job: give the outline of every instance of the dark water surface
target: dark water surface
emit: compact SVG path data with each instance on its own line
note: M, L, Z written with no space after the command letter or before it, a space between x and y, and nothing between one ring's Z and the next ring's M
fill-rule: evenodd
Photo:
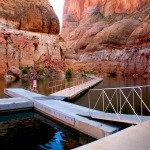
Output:
M138 78L124 77L104 77L104 79L101 83L94 87L94 89L112 88L117 87L127 87L145 85L150 85L150 79L146 79L137 77ZM75 104L87 107L89 107L88 99L88 95L87 93L82 96L76 99ZM149 108L150 110L150 87L148 88L142 88L143 95L143 99L146 104ZM98 98L100 92L98 91L94 92L91 92L90 96L91 102L91 107L95 107L94 106ZM141 103L138 97L136 96L135 95L135 99L134 106L136 111L140 116L141 112ZM123 110L122 108L122 113L129 114L133 114L133 112L129 106L129 104L125 103ZM100 99L100 100L96 107L97 110L102 110L103 108L102 109L103 104L102 103L102 99ZM143 114L146 115L150 115L150 114L143 105ZM112 100L113 105L114 105L116 110L117 110L116 105L116 100L115 95L114 98ZM109 96L110 97L112 96L114 91L107 91L107 93ZM114 112L111 106L109 105L107 113L108 112ZM129 96L129 101L131 104L132 106L132 93L130 97ZM124 93L127 95L129 92L129 90L124 91ZM106 100L105 103L105 109L108 103L108 100ZM125 99L122 98L122 105L125 100ZM138 89L137 91L139 92Z
M52 121L35 112L31 111L27 111L29 112L11 113L13 114L1 115L0 118L0 150L69 150L88 143L96 139L94 139L84 135L76 131L71 129L67 129L67 128Z

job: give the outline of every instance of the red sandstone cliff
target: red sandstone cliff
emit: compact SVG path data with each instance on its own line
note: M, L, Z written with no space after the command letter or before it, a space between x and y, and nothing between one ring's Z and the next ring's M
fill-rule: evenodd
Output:
M52 59L48 62L55 62L52 60L56 60L60 61L61 59L59 41L59 22L57 17L53 9L48 0L10 0L1 0L0 3L0 74L5 73L8 68L13 65L18 67L23 66L30 65L28 66L33 66L38 63L40 66L45 65L38 62L44 62L44 58L47 62L47 58Z
M58 34L59 32L59 22L57 17L53 9L48 0L29 0L31 1L23 0L1 0L0 3L0 22L12 28L15 28L20 30L24 30L37 32L41 32L54 34Z
M123 74L129 75L132 74L150 74L150 0L81 0L65 0L64 12L63 21L63 27L61 35L65 39L68 49L66 52L66 58L78 60L76 64L72 64L77 68L84 68L85 66L97 72L101 72Z

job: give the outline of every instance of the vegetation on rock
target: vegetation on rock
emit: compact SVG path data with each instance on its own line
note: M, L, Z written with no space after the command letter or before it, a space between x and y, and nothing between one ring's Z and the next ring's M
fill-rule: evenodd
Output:
M37 70L37 74L40 75L44 75L44 69L40 68Z
M22 74L28 74L28 73L30 69L30 67L28 66L23 66L25 67L20 67L20 69L22 72Z
M71 68L67 68L65 72L65 78L68 79L68 78L72 78L73 74L73 69Z

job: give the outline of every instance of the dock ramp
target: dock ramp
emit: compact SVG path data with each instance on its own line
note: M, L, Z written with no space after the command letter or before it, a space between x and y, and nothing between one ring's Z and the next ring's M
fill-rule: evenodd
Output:
M119 118L115 113L107 113L99 111L95 111L97 112L93 112L92 114L87 113L89 112L85 113L85 112L81 114L82 113L77 114L84 117L86 117L97 120L104 120L118 122L126 123L131 124L138 124L142 122L144 122L150 120L150 116L139 116L138 114L138 118L136 115L124 114L119 114Z
M148 99L150 96L150 85L141 85L143 86L123 87L112 88L98 89L91 89L88 94L89 110L90 111L85 113L87 114L78 114L80 115L88 117L95 119L104 120L114 121L127 123L134 124L142 123L142 122L150 120L150 109L147 100L145 100L143 95L143 91L147 91L146 95ZM127 114L123 112L124 108L129 110L130 108L130 114ZM101 109L97 109L97 106L101 106ZM137 103L138 105L137 109L136 107ZM111 109L111 114L110 112Z

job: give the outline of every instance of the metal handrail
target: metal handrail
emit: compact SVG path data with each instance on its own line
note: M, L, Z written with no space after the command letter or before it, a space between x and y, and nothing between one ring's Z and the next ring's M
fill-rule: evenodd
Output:
M122 114L122 110L126 103L128 104L133 112L133 113L141 123L141 120L139 116L135 110L134 106L135 104L135 96L139 98L137 99L140 100L141 106L141 116L143 116L143 106L148 110L146 111L150 112L150 109L146 104L143 99L142 90L142 88L145 88L150 87L150 85L144 85L140 86L124 87L111 88L97 89L91 89L88 94L89 110L89 116L93 116L92 115L97 106L99 101L102 100L103 113L107 111L109 106L111 106L118 119L120 119L120 116L118 115ZM99 93L97 100L92 109L91 105L91 92L95 92L98 91ZM117 107L115 110L115 107L112 102L113 98L116 98ZM113 92L110 98L107 92L107 91L111 91ZM123 91L127 89L130 90L127 95ZM129 98L131 95L132 93L132 104L130 103ZM107 106L105 106L106 99L108 102ZM122 104L122 96L124 101Z
M82 84L87 81L85 79L71 78L74 80L70 82L66 82L66 80L62 80L50 81L49 83L49 89L52 89L54 94L56 91L60 91L56 88L58 87L64 87L64 89L67 88L69 88L69 93L71 89L75 88L75 86ZM58 84L57 83L58 81L62 81L62 83ZM50 86L51 82L52 84L52 86ZM61 89L63 88L59 88Z

